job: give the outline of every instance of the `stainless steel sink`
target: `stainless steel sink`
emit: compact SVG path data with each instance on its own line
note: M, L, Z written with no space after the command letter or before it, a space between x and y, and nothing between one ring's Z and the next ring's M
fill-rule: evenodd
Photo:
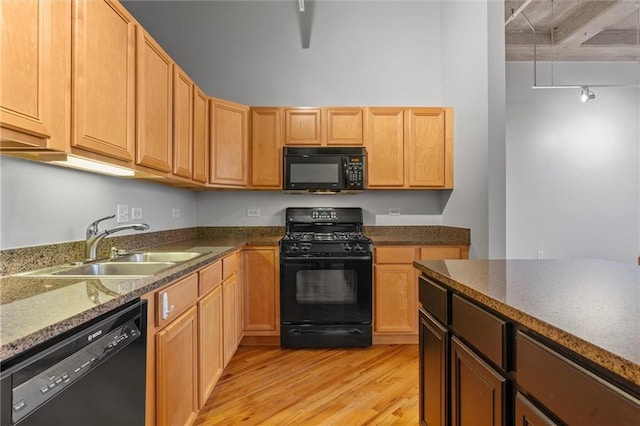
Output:
M143 252L139 253L134 253L113 259L112 262L125 263L152 262L172 262L177 263L187 261L203 255L203 253L195 252Z
M137 277L151 275L176 264L172 262L137 262L133 263L125 262L101 262L99 263L93 263L56 272L51 275L60 276L133 276Z
M115 277L142 277L155 274L163 270L176 265L176 262L119 262L101 261L103 262L90 263L82 265L64 264L23 273L15 274L17 276L61 278L80 277L98 277L102 278Z

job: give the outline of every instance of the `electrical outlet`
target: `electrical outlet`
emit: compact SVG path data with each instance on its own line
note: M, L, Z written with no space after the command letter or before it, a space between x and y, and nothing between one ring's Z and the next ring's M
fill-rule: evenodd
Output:
M140 208L133 207L131 210L131 219L143 219L143 210L144 209Z
M173 208L172 215L175 218L179 218L181 214L181 213L179 208Z
M246 214L249 217L259 217L260 215L260 209L247 209Z
M401 209L399 208L389 208L388 211L388 215L395 216L400 216L401 214Z
M544 257L543 250L537 250L537 258L538 260L542 260Z
M128 205L124 204L118 204L117 207L117 215L116 217L117 223L125 223L129 222L129 212Z

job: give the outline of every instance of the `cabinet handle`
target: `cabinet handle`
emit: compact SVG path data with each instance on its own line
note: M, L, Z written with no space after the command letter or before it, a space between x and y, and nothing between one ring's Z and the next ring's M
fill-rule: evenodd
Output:
M174 309L174 305L169 305L168 294L169 293L165 292L162 297L162 319L167 319L169 315Z

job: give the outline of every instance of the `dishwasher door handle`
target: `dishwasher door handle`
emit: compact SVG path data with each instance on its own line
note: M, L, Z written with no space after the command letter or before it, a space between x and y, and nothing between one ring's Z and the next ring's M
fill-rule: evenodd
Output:
M170 314L174 309L174 305L169 305L168 294L167 292L164 292L162 296L162 319L167 319Z

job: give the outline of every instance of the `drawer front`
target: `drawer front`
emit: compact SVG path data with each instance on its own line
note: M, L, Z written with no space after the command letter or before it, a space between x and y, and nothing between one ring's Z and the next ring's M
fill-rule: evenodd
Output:
M189 307L196 303L198 296L198 274L194 273L185 278L181 279L156 293L156 324L159 328L172 321L176 318Z
M507 371L505 352L506 342L506 322L498 318L481 308L457 295L453 295L452 300L452 328L455 331L497 365Z
M449 259L459 259L463 258L460 247L444 246L431 246L427 247L422 247L420 250L420 259L440 260Z
M640 401L598 377L551 349L519 331L516 337L516 360L517 380L520 387L546 407L560 419L568 424L585 425L590 424L625 425L638 424L640 417Z
M425 310L431 314L444 324L449 324L450 319L449 315L448 298L448 290L427 278L420 276L419 279L419 300Z
M222 259L222 266L223 280L225 280L237 272L238 262L238 253L234 253Z
M403 263L407 263L411 264L416 258L416 247L406 247L375 247L375 263L381 264L384 263L391 263L396 264Z
M204 268L198 272L199 276L199 295L203 296L216 287L221 284L222 280L222 261L218 261Z

